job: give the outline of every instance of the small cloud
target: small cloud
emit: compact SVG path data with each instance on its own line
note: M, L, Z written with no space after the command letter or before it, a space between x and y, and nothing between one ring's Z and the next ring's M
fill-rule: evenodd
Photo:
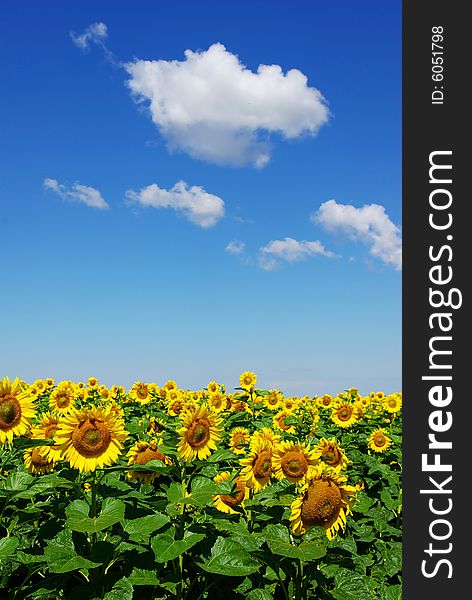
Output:
M239 240L233 240L229 242L225 248L225 252L229 253L233 255L240 255L244 250L246 246L247 245L243 242Z
M383 206L375 204L364 205L360 208L344 204L339 204L334 200L329 200L321 205L319 209L311 215L312 222L320 225L328 232L345 234L351 239L361 241L369 246L370 254L375 257L392 266L397 270L402 270L402 247L401 230L390 219Z
M185 60L136 60L123 65L130 77L127 84L137 101L149 103L150 117L172 149L177 148L196 158L219 164L241 165L250 164L258 168L264 167L270 159L270 147L266 134L276 133L287 139L293 139L306 134L314 136L330 117L326 101L317 89L308 85L307 76L297 69L292 69L284 73L280 65L259 65L256 72L249 69L221 43L215 43L205 51L185 50Z
M46 178L43 183L44 189L52 191L56 193L64 200L78 202L94 208L103 209L109 209L109 204L104 199L99 191L91 187L83 185L78 182L76 182L69 187L59 183L56 179Z
M333 253L325 249L323 245L319 240L313 241L298 241L289 237L282 240L275 240L270 242L259 250L259 265L262 269L270 271L275 269L281 261L292 263L293 262L299 261L311 256L319 255L332 258L336 256Z
M178 181L170 190L162 189L155 183L143 188L138 192L131 190L126 191L126 198L131 201L138 204L143 207L164 208L171 208L180 213L191 222L201 227L206 228L214 226L224 215L224 201L217 196L209 193L199 186L193 186L189 187L184 181Z
M102 47L104 41L108 36L107 25L101 22L97 22L89 25L80 36L71 30L70 36L74 44L80 48L85 50L89 48L91 44L96 44Z

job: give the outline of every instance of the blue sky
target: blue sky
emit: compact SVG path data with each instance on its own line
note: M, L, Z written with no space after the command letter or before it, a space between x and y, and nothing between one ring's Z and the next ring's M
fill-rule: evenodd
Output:
M19 2L2 9L1 171L0 262L2 270L0 372L30 380L48 376L79 381L92 375L109 385L175 379L182 388L200 388L213 378L233 389L242 370L255 370L260 386L298 395L334 393L355 385L363 392L401 390L401 3L353 2L132 2ZM279 70L263 77L258 65L279 65Z

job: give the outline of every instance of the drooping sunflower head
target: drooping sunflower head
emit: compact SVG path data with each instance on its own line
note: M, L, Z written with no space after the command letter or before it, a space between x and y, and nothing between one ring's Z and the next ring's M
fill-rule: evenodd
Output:
M287 424L285 420L289 418L294 416L293 412L286 410L282 410L275 414L273 418L273 425L275 429L285 432L290 434L295 433L295 426Z
M106 408L100 407L92 407L88 409L75 410L63 418L55 435L55 440L61 447L62 456L67 460L73 468L77 468L82 472L91 472L103 466L109 466L116 461L123 448L123 442L128 438L128 433L125 429L122 415L112 410L111 406Z
M272 473L272 463L273 447L271 443L259 437L253 438L248 455L244 458L240 460L240 464L243 468L241 472L241 476L248 488L253 488L256 493L269 484Z
M14 436L24 435L30 427L31 421L35 414L35 410L34 403L35 397L28 392L28 390L23 390L18 377L12 383L8 377L4 377L0 382L0 444L11 443Z
M41 446L29 448L25 451L23 457L25 466L29 472L36 475L40 475L45 474L51 472L54 467L54 460L50 460L48 457L43 455L40 451Z
M127 454L129 460L127 465L145 465L152 460L159 460L165 464L171 464L171 460L163 454L159 447L159 440L155 439L148 442L144 441L139 441L134 445L132 447ZM159 472L150 472L135 470L128 471L128 476L130 479L145 483L151 483L159 476Z
M317 462L313 452L308 445L299 442L283 441L276 445L273 455L272 465L274 470L275 477L279 479L287 479L292 483L300 484L310 475Z
M203 404L195 409L194 411L186 409L181 413L180 417L182 426L179 430L178 455L180 459L189 462L195 458L202 460L206 459L217 446L217 442L221 439L221 419L207 405Z
M74 409L75 403L75 398L77 397L77 393L75 389L68 387L56 388L50 395L49 402L49 406L52 411L60 415L64 415L70 413Z
M347 485L347 477L327 471L322 467L318 467L302 488L300 496L294 500L291 506L291 514L290 518L293 535L302 535L313 526L319 526L323 527L329 539L333 539L340 528L344 530L346 523L346 517L350 512L350 502L356 491L355 487Z
M246 453L246 447L249 446L250 440L250 433L248 429L244 427L234 427L230 432L229 446L231 450L234 454L239 454L241 455Z
M377 453L382 453L389 449L392 444L392 439L386 434L388 433L384 428L380 428L373 431L367 439L368 447L372 450Z
M336 404L332 411L331 418L333 422L337 425L342 428L348 428L358 422L359 418L358 413L354 404L349 402L345 402L341 401Z
M242 477L238 476L233 479L233 491L229 494L221 494L211 497L216 508L222 512L229 514L239 514L235 507L244 506L244 500L247 499L249 492ZM230 471L226 471L215 476L214 481L218 483L225 481L229 481L232 477Z
M315 458L322 462L325 466L337 472L346 468L349 462L349 461L343 449L342 449L334 438L329 439L321 438L314 450L314 454Z
M273 449L280 441L282 437L272 429L268 427L263 427L263 428L256 430L253 435L251 442L254 445L259 438L264 442L268 442Z
M240 387L248 391L253 391L257 380L255 373L247 371L241 374L239 379L240 383Z
M389 412L395 414L401 410L402 406L402 398L401 394L395 393L385 397L382 404L384 409Z

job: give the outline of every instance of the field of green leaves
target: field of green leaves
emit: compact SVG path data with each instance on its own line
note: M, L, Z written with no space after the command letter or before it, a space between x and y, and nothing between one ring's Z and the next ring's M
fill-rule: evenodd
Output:
M137 381L130 389L101 385L93 376L85 383L47 379L30 382L0 378L0 599L132 600L171 599L280 600L397 600L401 598L402 520L401 472L402 393L361 395L355 387L334 395L287 397L277 390L259 390L255 373L245 372L232 392L214 380L198 391L183 390L172 380L161 386Z

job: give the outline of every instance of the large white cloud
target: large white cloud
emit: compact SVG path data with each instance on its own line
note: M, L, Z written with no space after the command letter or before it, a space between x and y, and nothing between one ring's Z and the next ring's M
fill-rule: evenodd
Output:
M76 182L69 187L59 183L56 179L46 178L43 183L44 188L55 192L63 199L82 203L88 206L100 209L106 209L110 207L104 199L99 191L91 187Z
M329 112L324 98L316 88L307 86L307 77L297 69L291 69L285 74L279 65L259 65L256 73L248 69L219 42L204 51L185 50L185 60L137 60L123 65L130 76L128 86L138 101L148 101L152 120L172 147L181 149L194 157L221 164L265 166L270 157L270 149L266 139L268 133L275 132L286 138L295 138L303 134L315 135L328 118Z
M390 219L383 206L376 204L370 204L357 208L351 205L339 204L334 200L329 200L321 205L319 209L311 217L313 222L319 224L328 232L345 234L351 239L359 240L368 245L371 254L398 270L402 268L402 249L401 230Z
M165 208L171 208L179 212L191 222L204 228L213 227L224 215L224 201L219 197L209 193L199 186L193 186L189 187L184 181L178 181L170 190L162 189L155 183L143 188L138 192L131 190L126 191L126 197L130 200L144 207Z
M265 270L272 270L277 267L280 261L291 262L299 261L311 256L319 255L331 258L335 256L332 252L328 251L319 240L313 241L299 241L286 236L283 240L273 240L259 250L259 266Z

